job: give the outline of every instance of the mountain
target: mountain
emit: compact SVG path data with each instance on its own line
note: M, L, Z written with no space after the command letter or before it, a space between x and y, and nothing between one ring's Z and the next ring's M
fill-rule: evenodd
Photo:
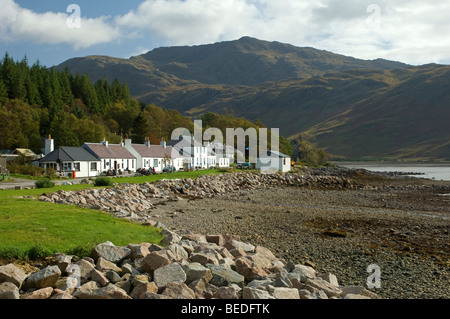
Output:
M386 158L450 160L450 135L449 117L450 85L450 67L441 65L410 66L402 63L384 60L363 60L309 48L302 48L277 42L269 42L245 37L238 40L205 45L158 48L145 54L127 59L120 59L103 56L94 56L69 60L58 66L58 70L68 67L72 73L89 74L92 80L117 78L128 83L131 94L142 101L177 110L187 115L198 117L208 111L225 114L230 113L253 120L259 119L269 127L279 127L282 135L295 139L300 136L323 148L337 158Z

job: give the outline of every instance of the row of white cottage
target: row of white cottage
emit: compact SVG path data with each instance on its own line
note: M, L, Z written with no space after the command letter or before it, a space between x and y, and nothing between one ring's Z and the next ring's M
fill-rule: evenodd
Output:
M50 136L45 140L44 157L37 162L43 169L54 169L60 176L82 178L100 176L102 172L112 170L126 172L135 172L141 169L153 170L158 173L167 168L171 168L175 170L188 169L205 169L213 167L228 167L233 163L236 150L228 146L220 144L204 144L196 143L191 136L184 136L168 143L164 141L159 145L151 145L148 139L144 144L133 144L131 139L125 139L121 144L111 144L106 141L99 143L86 143L79 147L60 147L54 150L54 141ZM280 153L280 162L277 169L284 172L289 171L291 163L289 157Z

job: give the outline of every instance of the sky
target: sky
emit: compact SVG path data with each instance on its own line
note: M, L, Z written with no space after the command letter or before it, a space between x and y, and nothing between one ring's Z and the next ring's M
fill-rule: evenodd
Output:
M6 52L18 61L26 56L30 64L38 60L43 65L50 66L57 65L71 58L92 55L105 55L122 58L140 55L160 46L197 45L234 40L247 36L269 41L277 41L301 47L311 47L363 59L373 59L382 58L417 65L432 63L450 64L450 0L421 1L417 0L131 0L124 1L84 0L0 0L0 53L3 57Z

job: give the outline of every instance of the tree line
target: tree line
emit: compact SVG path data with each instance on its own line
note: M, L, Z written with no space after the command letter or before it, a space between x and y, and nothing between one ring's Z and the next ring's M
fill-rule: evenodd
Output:
M64 146L79 146L86 142L99 142L105 138L112 143L118 143L126 136L131 137L134 143L143 143L148 136L153 144L159 144L161 139L169 140L174 129L180 127L186 128L193 132L194 122L188 117L181 115L178 111L165 109L153 104L146 105L132 97L126 83L121 83L116 79L111 82L107 79L92 82L88 75L73 74L67 69L61 71L43 66L38 61L30 65L26 57L16 62L7 52L0 62L0 137L0 149L29 148L40 155L43 144L43 139L50 134L55 141L55 147ZM207 113L201 118L204 122L204 128L215 127L222 129L231 128L266 127L259 121L251 121L229 115L221 115L213 113ZM281 151L290 155L292 149L287 139L281 137Z

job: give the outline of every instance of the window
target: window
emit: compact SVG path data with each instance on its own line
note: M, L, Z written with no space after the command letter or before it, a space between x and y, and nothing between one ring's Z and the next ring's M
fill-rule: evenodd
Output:
M159 162L158 159L154 159L153 162L153 167L158 167L159 164L157 163Z
M97 163L95 162L91 162L90 165L90 170L93 171L97 171Z
M74 170L78 172L80 171L80 163L74 163Z
M72 170L72 163L63 163L63 169L64 171L68 171Z

